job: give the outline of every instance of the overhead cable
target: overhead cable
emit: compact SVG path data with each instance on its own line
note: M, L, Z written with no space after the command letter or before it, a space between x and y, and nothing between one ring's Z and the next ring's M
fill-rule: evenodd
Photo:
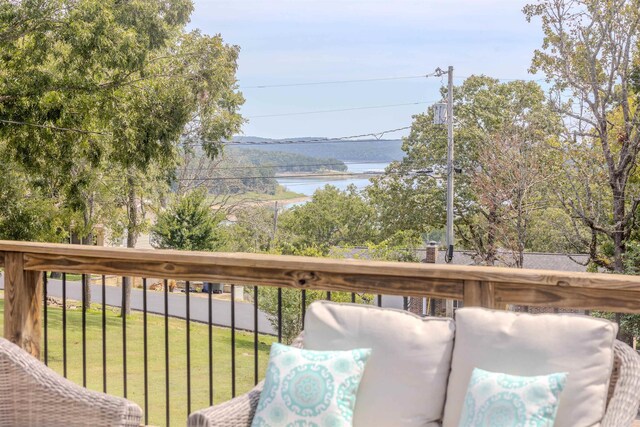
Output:
M323 85L340 84L357 83L368 82L383 81L398 80L417 79L426 78L434 76L434 72L429 74L406 76L388 77L342 80L327 81L305 82L295 83L273 84L263 85L241 86L241 89L254 89L277 88L285 87L308 86Z

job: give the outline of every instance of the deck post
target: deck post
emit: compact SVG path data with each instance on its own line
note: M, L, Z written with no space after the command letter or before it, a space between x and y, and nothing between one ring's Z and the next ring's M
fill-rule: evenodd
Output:
M41 327L42 283L42 273L38 271L25 271L23 253L17 252L4 252L5 277L4 284L4 337L22 348L36 358L40 358L41 338Z
M463 288L463 302L465 307L481 307L493 309L498 308L495 299L495 289L493 283L473 280L465 280Z
M482 302L481 293L482 295L481 282L479 281L469 280L465 280L463 286L463 303L465 307L482 307Z

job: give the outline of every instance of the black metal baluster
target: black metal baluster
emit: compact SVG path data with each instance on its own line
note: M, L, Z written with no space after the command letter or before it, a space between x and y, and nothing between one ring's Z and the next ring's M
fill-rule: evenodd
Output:
M236 397L236 367L235 348L236 347L235 336L235 285L231 285L231 351L232 373L232 397Z
M254 321L254 385L257 385L259 378L259 370L258 366L259 362L258 345L258 287L254 286Z
M282 341L282 288L278 288L277 298L278 306L278 310L277 314L278 318L278 342L281 343Z
M147 309L147 280L145 277L142 282L143 284L143 344L144 372L144 402L145 420L145 424L149 425L148 394L148 340Z
M86 302L86 294L87 278L87 274L82 274L81 278L82 288L82 351L82 369L83 387L86 387L86 379L87 375L86 366L86 310L85 306Z
M164 279L164 315L165 337L165 401L166 421L166 425L169 426L170 424L170 388L169 365L169 330L168 307L168 280Z
M377 303L378 307L382 307L382 295L379 294L377 297Z
M209 349L208 347L209 355L208 353L209 361L209 405L212 406L214 401L213 390L213 350L212 317L212 283L208 281L208 327Z
M355 293L351 293L351 303L355 303L356 301L356 295Z
M305 321L306 309L306 290L303 289L301 292L301 297L302 301L301 308L301 321L302 329L304 330Z
M191 412L191 365L190 342L190 282L186 280L185 284L186 304L186 351L187 361L186 365L187 385L187 413L190 414Z
M126 292L125 287L126 280L124 276L122 279L122 297L121 301L122 321L122 334L123 362L123 394L126 399L127 395L127 350L126 343L127 345L126 332L126 320L127 316L125 308L126 298ZM132 277L131 281L135 280Z
M48 306L47 302L48 296L48 283L47 272L43 272L43 288L44 310L44 361L45 365L48 365Z
M103 375L103 392L106 393L107 391L107 367L106 344L106 279L104 275L102 275L101 280L102 287L101 292L102 290L102 353Z
M327 291L326 294L326 300L331 301L332 297L331 295L331 291Z
M407 296L403 297L403 310L408 311L409 307L409 300Z
M66 313L66 273L62 273L62 302L63 306L62 313L63 340L63 375L66 379L67 375L67 333L66 322L67 318Z

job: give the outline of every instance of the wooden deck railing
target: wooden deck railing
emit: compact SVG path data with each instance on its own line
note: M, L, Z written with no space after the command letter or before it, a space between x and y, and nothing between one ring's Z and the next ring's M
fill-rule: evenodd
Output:
M5 269L5 291L4 336L36 356L40 353L41 329L42 271L60 271L75 273L195 280L241 284L262 285L289 288L442 298L462 300L466 306L500 308L508 304L640 313L640 277L623 275L581 273L487 267L347 260L237 253L213 253L158 250L140 250L7 241L0 241L0 265Z

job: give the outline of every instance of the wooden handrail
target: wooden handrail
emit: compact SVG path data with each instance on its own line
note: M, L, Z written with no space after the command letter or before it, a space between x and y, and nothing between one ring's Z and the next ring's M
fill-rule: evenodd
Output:
M26 242L0 241L0 265L4 264L6 274L5 285L5 335L24 346L25 342L22 334L27 328L24 322L31 322L39 316L40 297L39 282L42 271L57 271L61 272L194 280L321 290L409 296L423 296L464 300L465 305L498 308L506 304L539 305L554 307L640 313L640 276L538 270L433 264L408 263L237 253L221 253L130 249ZM28 310L27 315L20 314L17 320L13 306Z

